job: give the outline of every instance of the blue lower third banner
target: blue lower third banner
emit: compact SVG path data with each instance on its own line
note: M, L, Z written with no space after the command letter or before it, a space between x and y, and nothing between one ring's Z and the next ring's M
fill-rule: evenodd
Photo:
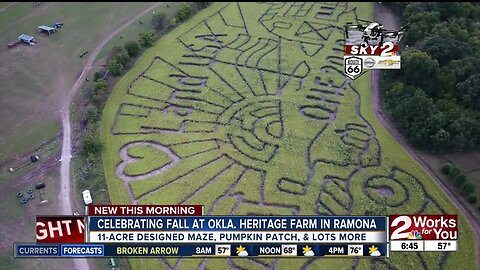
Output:
M124 257L208 257L212 256L219 257L313 257L335 256L380 257L389 257L388 243L352 244L271 244L267 243L263 244L150 244L45 244L23 243L14 243L14 257Z

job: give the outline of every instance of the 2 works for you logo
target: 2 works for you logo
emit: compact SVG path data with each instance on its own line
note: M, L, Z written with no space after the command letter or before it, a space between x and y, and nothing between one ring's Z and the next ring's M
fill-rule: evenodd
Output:
M457 215L390 215L389 222L390 230L390 239L393 240L458 240L458 224Z

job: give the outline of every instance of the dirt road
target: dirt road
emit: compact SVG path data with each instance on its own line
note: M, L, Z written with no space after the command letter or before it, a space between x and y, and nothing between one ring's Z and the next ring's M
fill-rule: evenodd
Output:
M71 100L83 81L85 80L85 74L89 73L98 54L101 50L111 39L145 14L163 3L162 2L154 4L132 19L121 26L115 31L111 33L100 41L100 42L91 53L84 66L80 75L68 93L62 111L62 121L63 137L60 174L61 177L60 182L59 201L62 202L60 210L61 214L65 214L69 215L73 213L72 208L72 199L76 199L72 191L72 184L70 180L70 161L72 156L71 153L71 134L70 111ZM81 270L88 270L89 266L87 260L83 258L74 259L76 269Z
M435 180L438 185L442 188L449 198L452 203L464 214L473 230L476 238L477 248L477 267L480 267L480 248L478 248L480 244L480 225L478 221L470 212L466 207L464 202L457 198L437 175L434 171L422 157L418 155L415 149L407 143L405 139L394 127L394 126L384 114L382 110L380 96L381 98L380 89L380 70L372 70L371 84L372 88L371 99L372 97L372 109L377 119L390 133L399 144L406 150L409 155L419 163L428 174L430 178ZM375 12L379 22L383 24L388 29L399 29L399 24L391 10L383 6L376 5Z

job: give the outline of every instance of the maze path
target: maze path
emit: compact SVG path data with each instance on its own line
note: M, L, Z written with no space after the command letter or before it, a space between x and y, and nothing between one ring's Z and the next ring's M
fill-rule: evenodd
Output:
M176 48L172 55L160 54L153 58L150 64L126 89L125 100L119 105L116 117L111 127L111 136L127 142L117 150L121 159L116 168L116 176L123 182L132 202L144 204L195 203L204 204L208 214L250 215L311 214L331 215L400 213L406 210L416 213L441 213L445 212L418 180L404 168L383 160L381 146L372 127L360 112L360 94L342 73L343 23L357 18L356 7L349 3L229 3L177 37ZM235 269L272 269L278 267L288 268L289 262L281 259L213 260L190 261L171 259L161 261L166 268L179 269L215 269L220 266ZM408 260L427 269L442 269L447 259L446 252L435 255L418 254ZM352 260L350 268L395 269L404 265L401 260L390 259L372 261ZM128 149L149 146L158 151L158 165L154 162L145 163L152 158L138 149L132 157ZM301 262L303 270L327 266L326 261L310 259ZM135 166L134 175L125 171L126 165Z

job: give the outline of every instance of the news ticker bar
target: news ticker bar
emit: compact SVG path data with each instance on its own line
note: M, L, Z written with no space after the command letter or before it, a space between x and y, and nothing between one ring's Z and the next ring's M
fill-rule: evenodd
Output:
M170 244L181 243L208 243L213 244L221 242L250 244L255 243L288 243L293 244L302 243L355 243L359 244L366 243L387 243L387 218L375 216L350 216L346 217L322 216L280 216L276 217L256 216L203 216L199 217L125 216L116 217L106 216L89 216L88 221L88 243L166 243Z
M169 244L48 244L14 243L14 257L18 258L43 257L389 257L389 253L388 244L369 243L348 245L347 244L333 245L303 244L299 245L285 244L176 244L173 245Z
M407 241L390 241L390 250L393 251L450 251L457 251L457 241L450 241L424 240L426 241L418 240L411 240Z

